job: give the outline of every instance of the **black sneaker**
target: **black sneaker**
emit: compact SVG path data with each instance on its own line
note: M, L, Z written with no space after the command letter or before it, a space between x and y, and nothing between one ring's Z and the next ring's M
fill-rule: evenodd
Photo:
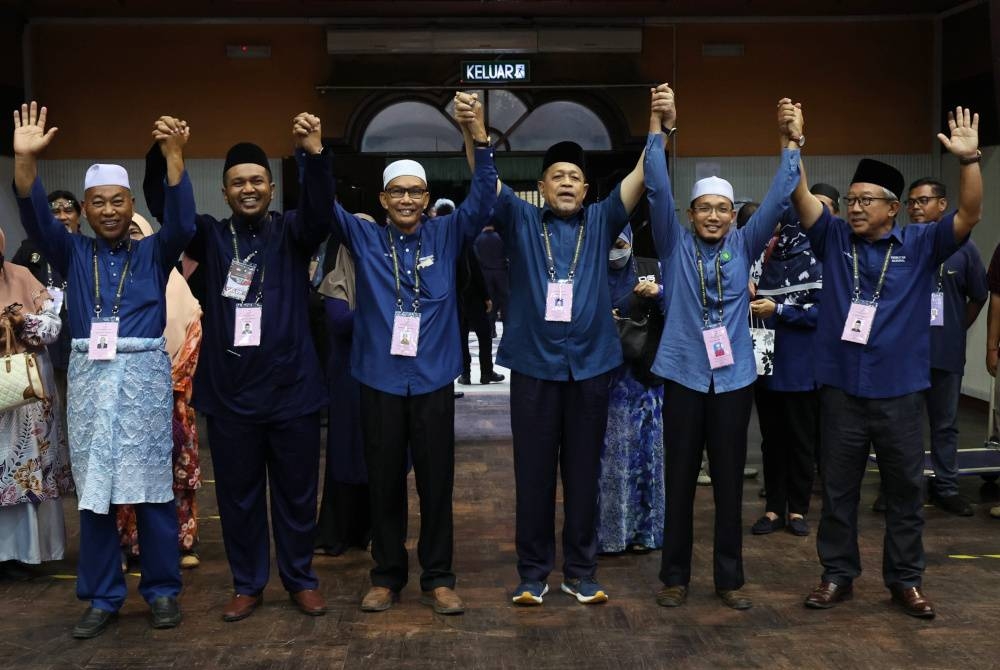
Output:
M88 639L96 637L102 633L108 626L117 613L89 607L77 623L72 632L72 637L78 639Z
M955 494L948 496L940 496L935 494L931 496L932 503L940 509L951 514L964 517L973 516L974 512L972 505L965 497L959 494Z
M156 629L166 629L175 627L181 622L182 616L176 597L164 596L159 596L150 603L152 617L151 622L152 627Z

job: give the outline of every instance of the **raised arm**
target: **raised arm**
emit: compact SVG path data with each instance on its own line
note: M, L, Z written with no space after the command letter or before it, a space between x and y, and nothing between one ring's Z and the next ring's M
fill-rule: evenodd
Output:
M160 116L154 124L152 135L160 150L166 164L165 179L164 208L160 231L155 235L164 271L168 273L195 233L195 208L193 187L185 172L183 150L190 136L190 128L184 120L169 116Z
M33 100L30 104L24 104L13 113L14 125L13 145L14 153L14 188L18 201L20 219L27 234L38 246L50 262L65 276L67 272L68 246L71 242L70 234L62 224L53 217L49 208L45 191L37 175L37 163L39 155L47 148L58 129L54 126L46 130L47 108L38 106Z
M945 148L959 159L960 167L958 210L955 216L953 227L956 241L963 242L981 218L983 190L981 170L978 132L979 116L967 108L957 107L955 111L947 113L950 137L940 133L937 136Z
M329 234L333 226L335 198L335 189L330 156L323 153L321 122L319 117L304 111L293 118L292 132L297 148L305 153L305 167L303 171L302 188L296 217L292 223L291 234L300 250L311 255Z
M472 94L459 91L455 96L455 107L454 116L462 131L464 147L467 161L471 171L476 171L476 160L475 151L477 147L477 143L484 146L489 143L490 138L485 126L485 122L483 105L478 99L478 94ZM501 193L502 183L497 175L495 187L497 196Z
M455 119L463 129L463 136L467 136L473 140L472 144L467 143L467 149L472 148L474 173L469 194L459 206L455 213L460 229L462 243L470 243L487 223L496 204L502 185L497 175L493 159L493 148L486 146L475 146L475 142L483 143L488 141L481 105L474 95L456 92Z
M800 156L800 164L799 168L800 174L799 181L791 196L792 205L798 213L801 226L804 230L810 228L819 218L822 214L824 205L809 191L806 170ZM795 103L791 112L791 118L788 118L789 110L785 99L778 103L783 118L787 118L788 137L801 137L804 130L804 121L800 103Z
M622 181L620 187L620 197L625 211L631 214L642 197L646 187L644 176L645 150L640 155L634 168ZM676 114L673 91L666 82L652 89L652 101L651 106L653 114L658 115L661 124L654 130L651 126L651 132L661 133L664 128L669 129L675 128Z
M646 148L643 153L643 179L650 210L650 221L657 253L661 259L668 257L672 252L682 230L676 214L671 185L667 169L665 149L666 136L662 131L665 124L671 129L676 118L676 111L673 93L665 83L656 89L651 89L651 106L650 125ZM664 119L664 113L668 113L669 125Z

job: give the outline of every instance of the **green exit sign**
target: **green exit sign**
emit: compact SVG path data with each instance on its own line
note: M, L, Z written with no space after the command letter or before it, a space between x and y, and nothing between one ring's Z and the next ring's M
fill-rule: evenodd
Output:
M462 83L521 83L530 82L530 61L507 61L462 61L460 77Z

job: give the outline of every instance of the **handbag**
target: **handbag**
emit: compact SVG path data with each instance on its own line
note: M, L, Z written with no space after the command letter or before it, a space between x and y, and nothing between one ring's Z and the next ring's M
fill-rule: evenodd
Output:
M621 343L624 360L630 367L632 373L636 380L647 386L658 386L664 383L664 379L651 372L664 327L664 318L654 304L639 318L615 316L615 321Z
M751 324L750 331L758 376L769 376L773 374L775 330L766 328L762 320L751 318Z
M7 318L0 321L4 330L5 354L0 359L0 411L4 411L34 402L45 400L47 397L37 359L35 354L30 352L16 353L14 344L15 338L12 326Z

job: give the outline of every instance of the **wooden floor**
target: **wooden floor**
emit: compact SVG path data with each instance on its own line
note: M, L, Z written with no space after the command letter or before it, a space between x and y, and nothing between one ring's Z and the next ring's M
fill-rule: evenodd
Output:
M369 556L358 550L337 558L317 557L315 565L331 610L325 617L309 618L297 613L283 592L274 569L262 609L243 622L224 624L219 614L231 591L211 482L200 493L202 567L184 573L183 624L173 631L153 631L148 625L148 610L135 591L137 576L128 577L131 593L117 623L100 638L86 642L70 639L70 628L86 606L75 599L73 578L79 534L74 500L66 500L70 552L65 561L44 565L39 576L27 582L0 581L0 668L24 670L40 668L584 668L634 669L643 668L992 668L1000 662L1000 522L988 518L989 501L997 499L996 487L981 490L979 477L963 479L962 491L979 503L975 518L957 519L928 507L925 543L929 559L925 587L940 612L933 622L914 620L891 608L880 578L882 520L869 510L878 475L868 475L861 516L864 574L856 583L856 599L827 612L804 610L801 601L820 576L813 540L784 533L763 537L745 536L745 566L755 608L744 613L725 609L713 595L711 577L711 491L698 488L693 584L688 605L671 611L655 605L659 554L600 558L599 576L612 597L607 605L584 607L558 591L559 573L550 577L551 592L542 608L520 609L510 605L508 591L517 583L513 539L513 474L505 397L478 394L458 401L458 441L455 496L456 536L455 566L468 611L461 617L439 617L418 603L418 570L411 552L411 582L398 606L382 614L362 614L356 605L368 584ZM758 481L746 481L743 526L748 527L761 512ZM965 407L962 428L973 442L983 435L983 409ZM759 437L752 426L751 464L759 463ZM202 458L207 479L213 479L208 449ZM411 500L411 537L420 523Z

